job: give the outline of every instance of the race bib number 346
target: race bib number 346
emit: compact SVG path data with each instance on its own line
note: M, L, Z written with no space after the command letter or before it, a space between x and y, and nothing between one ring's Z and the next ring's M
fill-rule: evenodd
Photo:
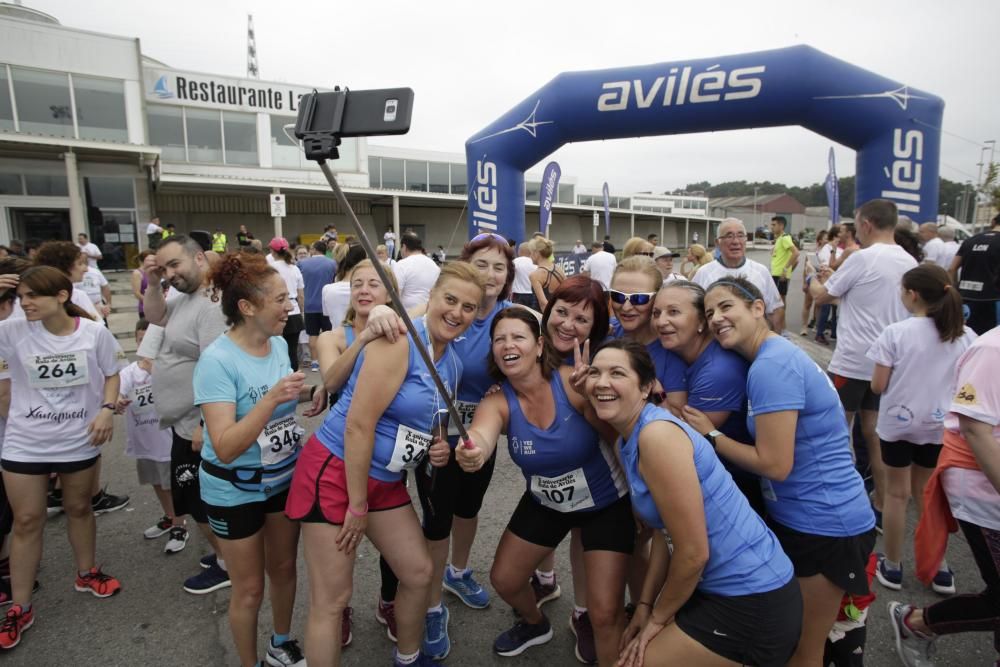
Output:
M74 352L40 355L30 355L25 358L25 367L27 372L29 383L34 389L46 389L70 387L88 384L88 370L86 352Z
M261 455L261 461L263 465L268 466L278 464L293 454L299 449L304 430L297 422L294 414L285 417L273 420L267 423L257 440Z

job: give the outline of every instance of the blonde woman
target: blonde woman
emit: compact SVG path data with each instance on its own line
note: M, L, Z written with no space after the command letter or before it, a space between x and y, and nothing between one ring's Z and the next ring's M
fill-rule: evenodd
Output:
M701 244L695 243L690 246L685 261L685 267L690 264L691 266L685 271L681 271L686 275L688 280L692 280L696 272L703 266L713 261L712 255Z
M627 241L623 247L622 256L623 260L636 255L646 256L651 258L653 257L654 245L647 240L639 237L632 237Z
M562 269L554 264L552 240L545 238L537 237L528 242L532 261L538 268L529 275L532 292L533 303L528 305L533 309L541 313L545 309L552 293L566 279Z

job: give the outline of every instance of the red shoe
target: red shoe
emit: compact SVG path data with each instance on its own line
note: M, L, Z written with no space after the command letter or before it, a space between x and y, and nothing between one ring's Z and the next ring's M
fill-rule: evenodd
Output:
M86 575L82 576L78 575L75 582L75 589L79 592L89 592L99 598L105 598L110 597L118 593L122 588L120 582L115 578L109 575L104 574L98 567L93 567Z
M19 644L22 633L33 625L33 608L24 613L20 605L13 605L7 612L6 616L0 625L0 649L8 650L15 647Z
M385 603L379 598L375 614L376 619L381 625L385 626L387 634L390 640L395 643L397 639L396 633L397 629L395 615L394 602Z

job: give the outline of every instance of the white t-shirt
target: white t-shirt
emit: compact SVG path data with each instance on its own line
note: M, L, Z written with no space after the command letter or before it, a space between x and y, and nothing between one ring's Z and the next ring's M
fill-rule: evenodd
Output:
M148 222L146 230L146 234L148 235L156 233L162 233L163 229L162 227L153 222Z
M514 276L511 291L516 294L528 294L532 292L530 281L530 275L538 268L529 257L519 256L513 259L514 269Z
M671 273L663 278L663 284L666 284L677 281L686 281L687 279L686 277L680 274L675 273Z
M917 266L917 262L901 246L877 243L851 254L825 284L828 294L841 299L837 329L838 342L828 368L830 372L849 378L870 381L874 370L874 363L866 354L871 345L888 326L907 318L908 314L900 299L901 278L905 272Z
M138 362L133 362L120 371L120 394L131 401L125 411L126 433L126 454L134 458L165 462L170 462L172 440L170 428L160 428L158 415L155 410L152 388L152 376L139 366Z
M276 261L275 257L269 252L265 254L265 258L268 264L273 266L277 260Z
M0 323L0 357L7 361L11 378L11 401L4 443L4 459L25 462L68 462L88 460L101 452L91 445L87 428L102 408L105 377L116 375L124 364L125 356L111 332L100 324L81 318L77 329L69 336L56 336L48 332L41 323L9 319Z
M300 269L296 265L289 264L282 260L277 260L270 265L276 269L284 281L288 290L288 297L292 303L292 309L289 314L296 315L302 313L297 298L298 294L298 290L304 290L304 280Z
M935 237L925 243L923 249L925 257L924 262L932 262L946 269L950 266L943 263L946 250L944 241L937 237Z
M103 300L102 291L102 287L107 286L109 283L101 271L95 268L89 266L80 283L75 283L73 288L83 291L95 306L101 304Z
M70 301L85 311L93 317L96 322L103 325L104 319L97 310L94 304L83 290L74 288Z
M102 255L102 254L97 246L91 242L79 245L81 250L87 257L88 266L95 269L98 267L97 262Z
M942 266L947 270L950 269L953 260L956 255L960 245L957 241L948 241L944 243L944 248L941 255Z
M386 245L393 244L395 243L395 234L391 231L387 231L383 237Z
M838 246L836 248L836 255L833 254L834 247L829 244L825 244L817 253L817 259L820 266L826 265L829 266L831 261L831 257L838 259L842 256L844 250Z
M393 267L393 271L398 283L400 296L403 306L408 310L429 300L429 294L435 283L440 273L440 268L431 258L420 252L416 252L398 261Z
M928 317L912 317L890 325L879 336L867 352L867 357L877 364L892 368L889 385L881 397L876 432L881 439L892 442L904 441L916 444L939 444L943 441L944 419L954 393L953 380L955 364L976 338L975 333L966 326L964 336L952 342L942 342L932 319Z
M612 277L617 265L617 261L614 255L603 250L593 253L584 261L582 268L582 272L588 272L591 278L600 282L605 291L609 290Z
M995 328L980 336L958 361L955 379L956 392L951 402L949 414L945 418L944 428L954 432L959 432L959 414L993 426L994 439L1000 439L1000 328ZM1000 495L983 472L955 467L944 469L942 476L942 482L953 517L993 530L1000 530Z
M574 245L573 254L587 254L587 248L584 244Z
M324 286L322 290L322 304L323 314L329 318L332 326L335 328L339 327L343 321L350 304L350 283L346 280L342 280Z
M759 289L764 299L766 313L770 314L779 308L785 307L771 275L769 268L746 257L744 262L741 266L733 268L728 267L718 260L702 266L694 275L693 282L706 289L713 283L723 278L741 276L745 278Z

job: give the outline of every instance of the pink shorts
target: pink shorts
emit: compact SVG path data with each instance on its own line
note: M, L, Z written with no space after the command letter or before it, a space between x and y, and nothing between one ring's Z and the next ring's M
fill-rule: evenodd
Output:
M290 519L339 525L343 524L348 505L348 493L345 464L343 460L332 453L313 435L306 443L297 461L285 509L285 513ZM367 501L370 512L390 510L411 504L411 499L403 481L385 482L368 477Z

